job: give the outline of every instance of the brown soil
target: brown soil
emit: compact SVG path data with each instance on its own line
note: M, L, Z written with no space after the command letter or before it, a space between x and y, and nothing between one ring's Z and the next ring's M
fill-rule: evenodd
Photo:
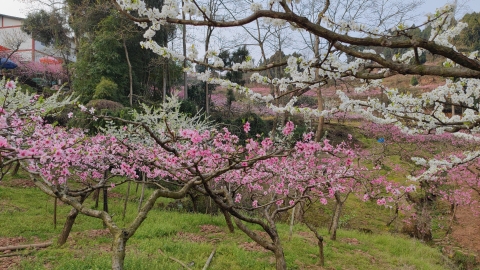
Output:
M225 231L221 228L217 226L206 224L208 225L202 225L198 226L200 227L201 234L192 233L184 232L179 232L177 233L175 238L180 241L201 242L207 242L214 243L220 241L223 236L225 235Z
M8 213L21 212L26 211L26 209L18 207L18 206L8 203L8 201L0 201L0 213Z
M22 259L22 256L13 256L11 257L1 257L0 260L0 270L6 269L10 269L19 265ZM20 236L21 237L0 237L0 247L11 246L26 244L24 243L28 241L25 238ZM0 252L0 255L13 253L12 252L8 250L4 252Z
M264 248L257 243L255 242L244 242L239 245L241 248L247 251L256 252L270 252Z
M318 241L318 239L314 236L313 232L304 232L300 231L295 233L300 236L305 240L303 241L307 242L312 245L317 245Z
M351 245L359 245L360 243L358 239L354 238L341 238L340 241Z
M104 236L109 236L110 234L109 230L107 229L92 229L94 230L89 230L85 231L72 233L72 238L96 238Z
M0 237L0 247L10 246L14 246L18 245L23 244L28 240L21 236L19 237Z
M107 198L124 198L124 194L123 196L122 194L110 191L109 191L107 196L109 197Z
M6 181L4 180L0 181L0 186L13 187L21 187L26 188L31 187L35 187L35 185L33 182L33 181L25 179L13 179Z
M0 258L0 270L9 269L13 268L20 264L22 257L20 256L14 256L12 257L8 257Z
M105 229L97 230L91 230L80 232L75 232L71 234L67 242L71 249L75 249L75 245L78 239L92 238L96 238L109 235L109 231ZM39 239L35 238L28 242L26 238L19 236L21 237L0 237L0 247L11 246L23 245L29 243L41 243L46 242ZM20 256L2 257L0 259L0 270L16 268L24 258L21 253L26 253L19 250L19 252L15 251L15 253L20 253ZM109 253L111 250L111 244L102 244L95 247L102 253ZM0 252L0 255L9 254L13 252L8 250L4 252ZM45 264L45 269L50 269L52 268ZM81 252L78 255L78 257L82 257Z
M214 225L210 225L206 224L207 225L200 225L200 230L202 233L209 234L216 234L220 233L221 234L225 233L222 228L219 227Z
M477 258L477 262L480 262L480 217L474 213L470 207L459 207L456 214L457 220L454 225L451 235L452 240L460 247L476 254Z
M199 235L194 233L182 232L178 232L175 238L181 242L183 241L187 241L199 243L200 242L208 242L209 240L210 239L202 235Z

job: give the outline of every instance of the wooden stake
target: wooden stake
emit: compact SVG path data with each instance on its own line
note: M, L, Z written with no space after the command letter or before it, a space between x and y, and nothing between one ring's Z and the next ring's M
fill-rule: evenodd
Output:
M206 262L203 268L203 270L207 270L207 269L210 264L212 260L214 255L215 255L216 249L217 248L214 248Z
M32 244L20 245L16 246L12 246L0 247L0 252L6 251L8 250L13 251L26 249L31 248L44 248L49 246L52 245L52 242L44 242L46 243Z

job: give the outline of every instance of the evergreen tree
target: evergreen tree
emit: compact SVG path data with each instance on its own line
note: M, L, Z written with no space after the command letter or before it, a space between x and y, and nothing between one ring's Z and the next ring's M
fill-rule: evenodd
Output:
M474 12L473 13L465 14L461 21L462 21L468 24L468 27L464 28L461 32L459 36L454 40L458 41L455 43L460 51L473 51L480 50L480 13Z

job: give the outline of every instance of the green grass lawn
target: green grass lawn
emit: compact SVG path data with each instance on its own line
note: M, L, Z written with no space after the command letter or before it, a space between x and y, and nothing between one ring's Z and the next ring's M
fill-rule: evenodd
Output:
M209 269L273 269L275 265L273 254L263 249L237 229L235 233L229 233L222 216L171 211L156 206L137 232L127 243L126 269L182 269L181 265L168 257L173 257L191 265L191 269L202 269L212 250L217 250ZM438 250L412 239L386 232L367 234L354 230L339 229L336 241L325 240L325 249L326 269L450 269L451 267ZM61 231L65 217L71 207L60 203L58 207L58 224L56 230L53 225L54 200L35 188L18 186L18 180L4 179L0 185L0 239L23 236L23 243L42 242L55 239ZM110 269L110 247L111 239L100 220L80 215L77 219L67 244L61 247L53 246L33 252L20 258L13 269ZM288 269L322 269L316 265L318 249L315 237L305 226L296 224L293 235L289 241L287 224L278 224L283 241ZM123 225L122 216L124 185L114 189L115 194L109 202L110 211L118 225ZM367 212L358 208L358 201L346 206L346 213L352 215L351 222L366 224L374 216L367 216ZM139 192L132 186L133 193L128 202L126 221L132 220L137 210ZM94 201L89 198L85 203L93 207ZM322 230L322 235L327 236L327 230ZM159 205L165 205L168 201L162 201Z

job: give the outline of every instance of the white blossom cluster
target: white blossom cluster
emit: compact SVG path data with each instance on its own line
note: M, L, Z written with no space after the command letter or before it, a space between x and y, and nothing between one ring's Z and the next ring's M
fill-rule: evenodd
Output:
M315 109L307 108L299 108L294 105L296 98L294 98L287 103L287 105L280 107L278 107L271 103L274 99L273 95L269 95L263 96L259 93L254 92L254 91L247 87L245 87L227 80L219 78L211 78L211 71L207 71L202 73L196 73L197 79L214 84L217 84L224 88L233 90L237 93L241 94L245 96L249 99L256 102L261 102L266 103L267 107L271 109L273 112L278 113L289 112L293 114L300 114L308 118L312 117L329 116L339 110L335 108L328 110L320 111ZM256 76L263 78L263 77L259 75Z
M165 24L165 18L176 18L179 14L180 11L178 6L178 2L175 0L165 0L163 5L161 11L156 8L148 8L143 0L117 0L117 2L124 10L129 11L136 10L140 16L145 16L151 21L152 25L161 24Z
M261 10L263 7L261 3L252 3L250 7L251 11L254 12Z
M287 23L288 22L282 19L278 19L265 17L266 18L262 18L264 24L266 25L270 25L276 27L282 27L286 25Z
M219 78L211 78L211 71L208 70L202 73L195 73L197 79L210 83L219 85L224 88L231 89L240 94L244 95L248 98L253 101L257 101L264 102L268 104L269 102L273 101L274 97L270 95L263 96L259 93L254 92L254 91L247 87L245 87L231 81Z
M433 180L437 177L434 176L439 172L448 170L457 165L467 163L479 158L480 156L480 151L467 151L463 153L464 157L463 158L453 155L446 159L431 159L427 161L426 159L416 157L411 159L418 165L429 167L426 171L421 174L417 176L408 176L409 180L416 181L424 179L429 180Z
M477 128L470 129L470 125L480 122L480 105L478 101L480 100L480 80L476 79L461 79L455 82L451 80L447 80L445 84L429 92L423 93L420 97L416 97L409 93L401 93L396 89L385 88L385 92L389 100L389 104L382 104L377 98L370 98L365 101L351 99L344 93L339 90L338 94L342 102L341 109L355 112L361 114L368 119L381 123L395 123L400 126L409 133L415 133L435 130L438 135L446 131L453 127L460 127L469 128L471 133L478 133L480 130ZM460 104L466 107L461 115L447 116L444 112L444 104L451 104ZM415 121L416 127L407 126L398 121L398 117L403 118L411 119ZM362 85L362 90L378 87L378 81L373 81L372 84ZM380 112L384 115L382 117L374 116L374 112ZM465 137L468 135L457 135Z
M232 70L236 71L241 70L241 69L246 70L250 69L254 67L254 64L252 60L250 59L251 60L244 61L241 63L234 63L232 66Z
M438 9L434 15L430 14L426 15L428 20L432 20L430 24L428 24L432 27L431 35L429 40L443 46L447 46L456 49L450 42L451 39L459 34L464 28L468 26L465 22L456 22L454 16L455 5L448 4Z
M22 112L24 113L28 111L39 111L45 114L74 103L76 102L78 98L73 98L73 95L60 98L62 94L59 90L49 97L43 98L41 102L32 102L38 100L40 96L21 89L21 87L15 85L18 83L8 80L4 77L0 77L0 101L2 113L0 114L5 114L5 110ZM15 87L8 87L9 84Z
M155 54L159 55L166 58L170 58L174 60L178 60L182 61L185 57L183 55L172 50L167 47L165 47L158 45L158 43L153 40L147 40L149 41L144 41L140 42L140 45L144 48L152 50Z
M334 29L338 30L339 33L346 33L351 32L364 33L366 34L375 36L383 34L381 30L377 27L371 27L366 25L362 23L358 23L354 21L350 20L349 21L343 20L337 22L332 18L325 14L322 18L322 22L327 28Z
M375 115L376 110L381 112L385 110L385 105L381 103L378 99L369 98L367 101L350 99L343 91L338 90L337 94L340 100L340 105L338 109L341 111L348 111L356 113L362 115L366 119L376 123L385 124L389 124L398 123L397 119L393 118L387 114L383 114L382 117Z
M207 59L212 58L213 60L213 66L217 68L221 68L224 67L224 63L222 59L219 57L218 56L218 52L215 50L210 50L206 52L206 57Z
M335 108L330 110L326 110L320 111L316 109L312 109L307 107L302 108L294 106L295 102L297 101L297 97L293 97L286 105L281 107L277 106L272 103L267 104L268 108L272 110L273 112L278 113L283 113L287 112L293 115L303 115L304 119L323 117L329 117L334 114L337 110Z
M478 103L480 93L478 80L460 80L454 83L450 81L434 90L419 97L408 94L400 93L395 89L386 88L385 92L390 100L389 104L384 104L377 99L371 98L363 101L351 100L346 94L339 92L339 96L342 102L339 109L353 111L362 115L366 118L381 123L396 123L401 128L410 133L421 132L425 130L435 130L439 133L445 131L450 124L463 123L467 126L480 120L478 114L480 110ZM358 59L348 62L338 54L326 52L308 61L302 57L290 57L285 68L288 77L271 79L254 72L250 80L262 84L273 85L283 92L296 88L314 88L319 86L319 82L314 81L316 77L336 80L345 76L356 75L370 60ZM177 1L171 0L165 0L161 11L157 9L148 9L142 0L116 0L126 10L137 10L140 16L147 16L151 22L144 35L147 41L142 42L142 46L149 49L162 56L183 61L183 56L152 41L153 37L167 18L179 17L179 9ZM465 23L458 23L452 26L453 19L452 6L448 5L436 11L436 15L430 18L433 31L431 39L440 45L450 46L449 40L465 27ZM248 88L221 79L211 78L211 72L207 71L196 75L200 80L215 83L244 94L251 99L268 103L274 99L272 95L265 96L255 93ZM334 26L345 32L352 31L363 32L373 34L379 33L379 29L370 29L364 25L351 21L343 21L336 23L325 14L322 24ZM275 111L308 114L314 116L324 116L331 111L320 112L309 108L295 108L293 101L281 108L268 104ZM446 101L463 104L469 108L465 109L462 115L448 117L442 112ZM204 8L200 9L192 2L187 0L184 4L183 11L191 16L203 15L202 10L208 17L209 11ZM354 90L360 92L381 88L381 80L371 80ZM223 62L215 51L210 51L205 54L215 68L225 67ZM254 67L253 61L249 59L241 63L232 63L232 71L247 70ZM416 54L411 50L403 54L394 56L392 60L404 63L410 61ZM276 26L284 26L286 21L272 18L263 18L264 22ZM402 124L397 117L407 117L415 120L415 126ZM198 52L193 44L189 48L188 59L197 59ZM261 3L252 3L250 8L254 12L265 8ZM279 0L274 0L267 2L270 6L279 4ZM366 50L362 53L376 54L375 50ZM454 67L455 63L446 61L445 65ZM479 53L472 53L469 57L475 59ZM323 62L322 67L312 67L319 62ZM417 53L424 54L424 50L419 48ZM386 72L385 68L372 72ZM471 131L477 131L477 127Z
M373 88L379 88L383 87L383 81L382 79L379 79L375 80L371 80L367 83L366 81L362 80L363 82L364 83L360 86L354 88L354 91L357 93L362 93L367 91Z
M392 56L392 60L397 61L403 63L407 63L412 59L415 57L415 51L412 49L403 54L402 55L398 54ZM426 52L425 50L421 48L417 48L417 50L419 57L424 53Z
M190 59L196 59L198 56L198 51L193 43L192 45L187 48L188 49L187 56Z
M132 110L132 120L141 123L146 123L156 135L161 139L168 139L165 135L168 129L171 132L178 132L183 129L194 129L200 132L210 129L214 127L213 123L199 115L187 115L180 112L181 101L176 95L166 97L166 102L159 106L151 106L141 103L141 110ZM126 126L120 127L112 121L107 121L105 128L100 127L100 130L106 134L112 135L121 140L127 138L131 141L137 143L141 143L145 145L154 145L156 144L144 129L140 129L132 124L127 124Z
M200 15L201 13L198 9L196 5L193 2L189 1L184 1L184 4L182 9L185 14L188 15L193 16Z

